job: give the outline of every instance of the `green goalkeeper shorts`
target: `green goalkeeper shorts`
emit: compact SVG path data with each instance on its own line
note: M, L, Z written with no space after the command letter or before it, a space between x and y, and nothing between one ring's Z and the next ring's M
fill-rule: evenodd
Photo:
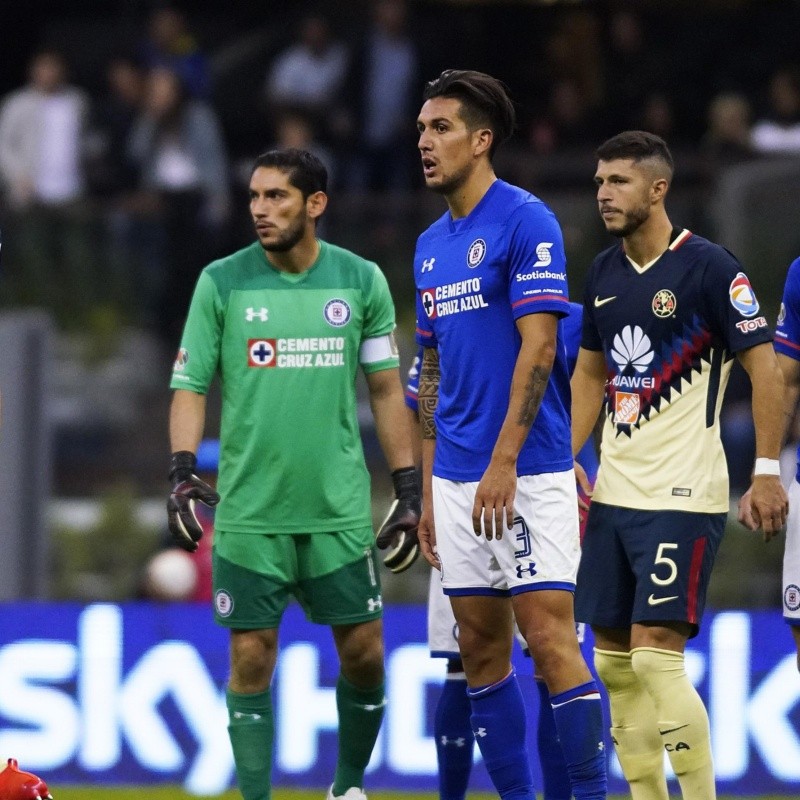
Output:
M382 613L381 588L372 527L335 533L293 534L238 534L215 531L213 547L213 583L215 620L221 625L235 629L277 628L284 612L292 597L297 599L309 620L326 625L346 625L379 618Z

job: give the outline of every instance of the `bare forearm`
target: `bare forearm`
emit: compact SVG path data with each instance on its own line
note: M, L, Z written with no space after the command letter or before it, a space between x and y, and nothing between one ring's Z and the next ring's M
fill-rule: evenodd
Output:
M382 392L370 392L370 403L376 427L376 433L390 471L412 466L414 462L412 438L415 434L410 424L403 396L402 388L398 376Z
M573 455L578 453L594 430L601 410L603 401L604 385L575 375L571 383L572 405L572 445Z
M433 348L425 348L423 356L423 362L421 368L418 395L418 411L423 440L427 439L436 440L436 431L434 417L438 402L439 387L441 374L439 364L438 354Z
M422 470L423 492L423 507L432 508L432 473L436 442L436 429L434 417L438 402L440 375L438 352L431 348L426 348L423 353L423 359L420 371L420 377L418 395L418 414L422 439Z
M202 438L205 424L206 396L189 391L180 389L175 391L171 405L169 421L169 431L171 452L188 451L196 453Z
M785 426L785 415L775 413L775 397L784 398L784 377L771 345L764 344L754 347L740 355L741 362L748 374L752 388L752 413L756 439L756 457L775 459L779 457Z
M534 358L520 356L515 367L510 393L508 409L493 451L493 457L498 457L508 461L515 461L527 438L531 427L539 411L547 386L552 368L554 351L546 347L536 353Z
M605 360L602 352L587 350L580 348L571 380L571 394L572 398L571 413L573 455L578 453L595 429L602 407L606 383Z

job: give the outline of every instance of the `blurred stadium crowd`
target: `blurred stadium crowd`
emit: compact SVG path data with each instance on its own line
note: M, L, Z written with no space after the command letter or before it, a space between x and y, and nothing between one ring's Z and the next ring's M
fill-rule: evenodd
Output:
M77 0L70 5L33 0L23 8L2 4L0 26L8 35L0 61L0 223L3 233L0 308L45 307L59 330L52 402L57 434L56 494L90 495L124 474L139 494L156 495L165 488L167 377L195 279L204 264L253 240L245 201L250 162L260 151L282 144L314 150L330 168L332 202L320 234L382 264L395 296L407 364L413 311L409 266L416 236L443 208L421 189L414 124L424 82L448 67L483 69L506 81L519 106L516 137L497 160L498 174L540 195L556 209L564 228L573 297L580 298L584 271L605 240L594 209L593 150L606 137L626 128L644 128L667 138L677 159L677 174L671 202L675 221L727 244L748 267L773 321L785 269L800 250L795 181L800 177L800 4L795 0L741 0L693 2L446 2L431 0L350 0L341 3L274 0L256 7L247 0L153 3L142 0ZM746 403L748 388L741 374L730 386L726 432L734 490L746 483L753 443Z

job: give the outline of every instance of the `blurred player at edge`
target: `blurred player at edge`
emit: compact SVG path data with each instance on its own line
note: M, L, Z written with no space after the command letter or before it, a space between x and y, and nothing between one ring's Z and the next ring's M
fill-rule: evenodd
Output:
M419 529L420 549L428 561L439 570L459 627L459 649L468 686L472 727L494 787L505 800L532 800L535 796L526 744L526 718L520 690L511 662L514 617L547 685L575 798L606 797L602 712L599 691L582 657L573 626L573 590L579 555L578 510L570 442L566 355L558 334L558 320L569 312L562 230L551 210L536 197L497 178L491 162L496 149L513 131L516 113L502 83L476 71L447 70L426 86L418 119L419 146L426 187L444 196L449 210L419 237L413 262L417 296L417 343L424 347L418 401L423 440L423 509Z
M239 787L245 800L269 800L274 728L270 686L278 655L278 629L284 610L294 595L311 621L331 626L340 665L336 694L339 728L336 772L327 797L364 800L363 777L379 731L385 708L381 586L375 558L370 489L356 412L355 379L359 365L364 372L379 440L390 468L398 500L389 523L415 528L419 518L419 498L394 341L395 313L386 279L377 265L316 238L316 223L327 207L327 173L320 160L305 150L272 150L257 157L249 180L250 210L257 242L204 268L195 289L173 373L170 425L172 491L168 503L169 528L182 546L194 551L203 532L194 513L195 500L218 506L215 516L213 571L215 620L230 629L231 667L227 696L230 735ZM206 391L217 373L222 389L218 494L196 476L196 451L205 425Z
M684 645L699 630L709 578L730 505L727 466L719 435L719 411L734 355L751 377L758 456L766 460L753 493L753 506L770 531L783 525L787 500L778 478L771 473L780 445L780 422L773 410L775 391L782 392L782 378L771 343L772 336L741 264L724 248L671 224L663 204L674 173L671 153L662 138L640 131L625 131L600 145L595 179L599 211L608 232L622 240L594 258L585 287L582 342L572 380L573 451L583 446L606 399L601 461L583 543L575 600L576 619L591 624L595 637L595 667L609 694L612 722L611 733L633 800L668 800L663 762L666 749L685 800L709 800L716 796L707 711L684 669Z
M800 397L800 258L796 258L790 265L785 282L775 335L774 346L785 383L784 416L784 431L783 440L786 440L790 425L796 414ZM789 488L789 506L783 566L783 617L789 626L796 646L798 670L800 670L800 447L798 447L796 472ZM751 530L756 530L759 526L752 514L752 490L748 490L742 497L739 504L739 520ZM769 540L775 534L765 532L765 540Z
M438 574L431 570L428 604L428 641L431 657L447 659L445 684L438 700L435 716L434 735L437 751L440 800L464 800L472 767L474 738L470 726L470 710L466 680L458 650L457 629L450 602L442 590ZM539 696L539 711L537 719L537 746L543 779L543 800L570 800L571 787L556 729L547 687L541 676L534 674L535 683ZM579 346L583 306L570 302L569 315L561 320L569 372L573 370ZM423 352L420 348L408 375L405 397L414 427L418 427L417 402L420 366ZM598 459L594 443L589 439L577 457L592 484L597 471ZM421 438L415 439L415 461L421 463ZM578 624L578 638L583 646L584 624ZM526 655L531 655L523 638L519 643ZM585 520L585 512L582 512L581 530ZM590 498L584 494L584 501L588 504Z

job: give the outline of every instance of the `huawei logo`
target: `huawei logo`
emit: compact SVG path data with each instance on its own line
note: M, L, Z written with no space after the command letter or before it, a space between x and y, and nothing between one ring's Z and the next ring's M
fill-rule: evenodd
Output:
M611 354L621 373L630 365L639 373L645 372L652 361L654 356L649 338L639 326L632 327L628 325L621 332L615 336Z

